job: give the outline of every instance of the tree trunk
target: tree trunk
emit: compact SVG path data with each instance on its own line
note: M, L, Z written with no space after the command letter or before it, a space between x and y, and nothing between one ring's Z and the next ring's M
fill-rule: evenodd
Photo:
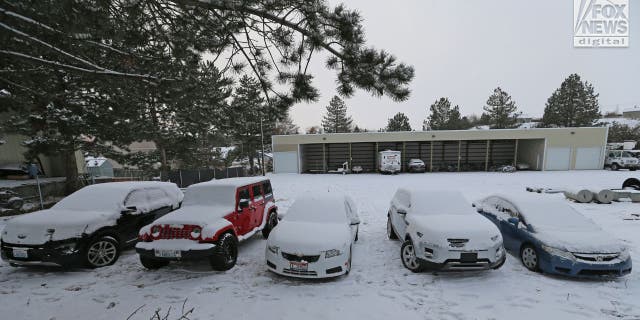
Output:
M77 190L79 186L78 183L78 172L75 154L75 150L69 150L63 152L63 157L65 172L66 181L65 182L65 194L69 195Z

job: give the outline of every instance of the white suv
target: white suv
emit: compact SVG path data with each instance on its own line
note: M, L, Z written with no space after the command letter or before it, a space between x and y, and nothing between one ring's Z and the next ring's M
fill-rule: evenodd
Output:
M622 150L610 150L607 152L607 156L605 160L605 167L609 167L613 170L616 171L620 169L628 169L634 171L638 168L639 164L638 158L637 158L630 152Z
M396 239L400 238L403 242L401 249L401 259L404 266L415 273L425 270L478 270L497 269L503 265L506 258L501 234L494 224L476 213L473 208L459 192L453 191L434 191L422 190L418 191L401 188L397 190L391 202L388 213L387 234L390 239Z

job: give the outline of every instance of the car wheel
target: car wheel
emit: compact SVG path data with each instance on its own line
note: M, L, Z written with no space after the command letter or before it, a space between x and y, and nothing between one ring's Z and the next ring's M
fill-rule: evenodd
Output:
M278 222L277 213L274 211L269 214L269 215L265 226L262 231L262 234L264 238L268 238L269 235L273 228L277 225Z
M398 239L398 238L394 230L393 229L390 217L388 217L387 224L387 235L389 239L394 240Z
M539 260L537 252L533 246L527 244L522 247L520 254L521 260L524 266L531 271L537 272L539 269Z
M118 241L114 238L110 236L100 236L91 240L85 252L85 263L91 268L98 268L114 264L117 260L120 254L120 247Z
M404 267L415 273L420 272L424 269L421 261L417 258L414 246L412 240L407 240L402 244L401 251L401 259Z
M640 190L640 180L634 178L631 178L627 179L623 182L622 189L627 189Z
M170 262L168 260L156 259L148 257L140 256L140 261L143 266L148 269L153 270L168 266Z
M619 166L618 164L614 163L611 166L611 170L614 171L618 171L620 167Z
M15 199L17 200L10 201L8 204L8 206L10 209L17 210L21 209L23 205L24 201L21 199Z
M236 263L238 250L237 245L238 241L236 237L229 233L225 233L220 239L217 244L219 252L210 258L210 263L213 269L217 271L225 271L230 269L234 267Z
M636 168L630 168L630 171L635 171L638 169Z

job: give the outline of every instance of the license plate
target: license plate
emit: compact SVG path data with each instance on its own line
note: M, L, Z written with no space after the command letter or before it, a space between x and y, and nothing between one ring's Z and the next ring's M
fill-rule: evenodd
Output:
M476 262L477 260L477 253L474 252L470 253L464 252L466 253L461 253L461 254L460 258L461 262Z
M307 271L308 269L308 263L306 262L290 262L290 269L294 270L295 271Z
M155 257L168 258L180 258L181 256L181 251L179 250L157 250L159 249L154 250Z
M26 249L18 249L14 248L13 251L13 257L16 258L28 258L28 250Z

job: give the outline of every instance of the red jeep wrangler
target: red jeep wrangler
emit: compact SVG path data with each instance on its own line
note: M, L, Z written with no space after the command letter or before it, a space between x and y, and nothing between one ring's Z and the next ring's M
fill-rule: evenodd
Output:
M229 270L235 265L237 258L237 242L248 238L258 231L266 238L278 221L277 213L270 180L260 177L234 178L206 182L192 185L186 189L181 208L170 213L139 230L140 241L136 246L142 265L149 269L155 269L168 265L170 261L194 259L209 259L212 269L220 271Z

